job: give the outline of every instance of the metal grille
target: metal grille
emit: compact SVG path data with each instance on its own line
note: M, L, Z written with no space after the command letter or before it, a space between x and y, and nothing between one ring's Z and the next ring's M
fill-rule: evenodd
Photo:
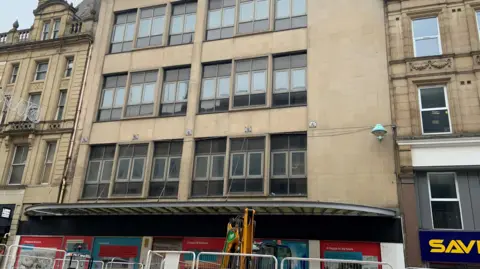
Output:
M149 251L147 255L146 263L146 269L194 269L195 265L196 257L195 253L190 251Z
M278 263L277 258L271 255L249 254L227 253L205 252L199 252L197 259L196 269L278 269Z

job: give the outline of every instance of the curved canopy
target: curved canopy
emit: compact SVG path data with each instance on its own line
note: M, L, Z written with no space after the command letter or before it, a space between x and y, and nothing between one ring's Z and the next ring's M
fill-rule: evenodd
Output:
M350 204L302 201L304 202L278 201L208 201L206 202L168 202L102 203L48 204L43 204L33 205L25 209L26 216L91 216L114 215L176 215L180 214L187 215L234 215L243 212L243 209L247 207L256 209L256 214L263 215L325 215L348 216L360 216L397 217L397 211L392 209L381 208Z

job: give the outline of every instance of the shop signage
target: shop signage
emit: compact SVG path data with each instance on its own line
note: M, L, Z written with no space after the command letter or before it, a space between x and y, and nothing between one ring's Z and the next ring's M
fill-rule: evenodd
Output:
M419 234L422 260L426 261L441 262L480 263L480 232L447 231L420 231Z
M2 218L9 219L11 214L11 209L9 208L2 208L1 214L0 217Z

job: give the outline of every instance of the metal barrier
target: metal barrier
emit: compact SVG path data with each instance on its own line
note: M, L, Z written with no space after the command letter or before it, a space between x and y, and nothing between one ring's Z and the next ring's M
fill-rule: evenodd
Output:
M214 252L200 252L197 257L196 265L196 269L218 269L235 268L242 260L248 264L245 268L254 269L278 269L278 261L276 257L271 255L251 254L228 253ZM231 259L231 266L222 266L222 262L224 258L229 256Z
M2 266L2 262L3 262L5 255L6 257L7 245L3 244L0 244L0 267Z
M70 260L69 258L66 258L62 259L55 259L53 269L79 269L79 262L75 260Z
M103 261L89 260L74 260L79 262L79 266L78 269L88 269L88 265L91 263L92 264L91 269L105 269L105 264Z
M36 247L20 245L12 245L7 248L7 250L4 261L2 269L13 269L15 268L28 269L32 268L37 269L53 269L54 265L54 260L59 259L65 259L66 250L60 250L52 248L48 248Z
M129 262L116 262L110 261L105 264L105 269L143 269L144 267L145 266L141 263Z
M195 265L196 258L196 254L191 251L154 251L150 250L147 254L145 265L146 269L194 269Z
M352 260L336 259L314 258L305 258L291 257L287 257L281 260L280 269L294 269L298 268L319 269L384 269L394 269L389 263L384 262L366 261Z

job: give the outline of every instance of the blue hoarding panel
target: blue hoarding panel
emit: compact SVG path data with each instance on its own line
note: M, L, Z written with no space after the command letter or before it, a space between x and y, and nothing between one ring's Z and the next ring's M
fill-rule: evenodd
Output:
M448 231L419 231L419 236L422 260L426 261L441 262L472 263L480 263L480 232Z

